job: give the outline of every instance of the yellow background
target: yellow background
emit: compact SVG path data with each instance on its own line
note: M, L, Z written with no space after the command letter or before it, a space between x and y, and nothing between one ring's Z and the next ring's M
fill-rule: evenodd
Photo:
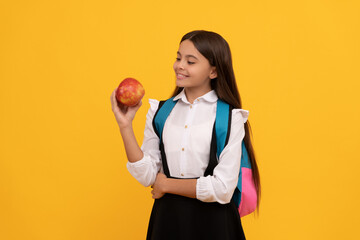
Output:
M143 107L139 111L134 123L137 138L141 144L149 98L166 99L174 88L174 75L172 67L181 36L191 30L202 29L218 32L229 42L233 56L234 67L244 108L250 111L249 119L253 133L253 142L260 169L263 196L259 216L250 215L242 219L247 239L360 239L359 226L360 126L359 81L360 5L358 1L312 0L297 1L277 0L241 1L196 1L192 0L172 1L38 1L14 1L0 1L0 240L86 240L145 239L148 221L153 201L149 189L142 187L127 171L125 154L117 124L111 110L110 95L124 77L134 77L142 82L146 90Z

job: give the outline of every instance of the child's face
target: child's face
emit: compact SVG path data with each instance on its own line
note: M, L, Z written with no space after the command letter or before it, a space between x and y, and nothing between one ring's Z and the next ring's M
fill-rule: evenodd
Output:
M177 57L175 62L173 66L176 76L176 84L178 87L182 87L195 89L205 93L210 90L211 90L211 86L210 82L212 78L216 78L216 72L215 67L212 67L209 62L196 48L193 43L189 40L184 40L180 45L177 53Z

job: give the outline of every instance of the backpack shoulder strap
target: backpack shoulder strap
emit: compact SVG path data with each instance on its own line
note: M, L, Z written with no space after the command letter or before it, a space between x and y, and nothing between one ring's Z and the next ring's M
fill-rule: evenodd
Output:
M219 157L222 151L226 145L229 139L231 127L232 107L226 103L218 99L217 107L216 120L215 124L216 138L217 157ZM243 191L242 186L243 180L242 182L243 174L243 168L251 169L251 165L246 147L243 140L241 146L242 150L241 159L241 166L237 186L234 192L233 200L238 208L242 199L241 194Z
M230 105L219 99L218 98L216 112L216 117L215 122L213 128L211 143L210 150L210 157L208 166L205 171L204 176L213 175L213 169L217 166L219 157L221 153L226 145L228 141L230 133L231 119L231 112L232 108Z
M154 116L152 124L155 132L161 141L162 137L162 134L165 122L167 118L177 102L178 101L173 101L173 98L171 98L165 101L160 101L159 104L158 108Z
M217 149L216 153L218 158L226 145L229 139L231 126L232 108L230 105L223 101L219 99L218 98L217 105L216 116L215 125L216 141Z
M160 101L159 104L158 108L154 116L152 124L155 132L159 138L160 142L159 149L161 153L161 157L163 168L164 173L168 178L171 177L167 162L164 146L162 139L163 127L164 129L165 122L170 113L174 107L177 101L173 101L173 98L171 98L165 101Z

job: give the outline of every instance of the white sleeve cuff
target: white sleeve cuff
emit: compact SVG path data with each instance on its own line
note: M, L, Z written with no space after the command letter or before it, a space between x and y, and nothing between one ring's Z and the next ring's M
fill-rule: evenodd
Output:
M156 174L157 174L155 170L157 169L157 168L156 164L152 161L151 162L151 158L144 153L144 157L140 160L136 162L127 162L127 168L131 175L144 186L146 187L150 186L155 182Z
M216 202L216 201L222 204L227 203L227 202L222 200L222 199L217 198L212 185L211 180L212 176L208 176L206 177L199 177L201 178L197 179L196 192L196 198L201 201L206 202Z

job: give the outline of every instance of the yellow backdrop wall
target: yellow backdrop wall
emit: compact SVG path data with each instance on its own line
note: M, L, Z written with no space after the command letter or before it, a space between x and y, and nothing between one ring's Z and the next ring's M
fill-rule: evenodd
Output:
M166 99L175 86L172 67L180 39L188 31L202 29L218 32L229 42L232 50L235 71L244 109L250 111L249 119L253 133L253 142L260 169L263 193L259 217L252 215L242 218L247 239L359 239L358 227L359 205L360 148L359 53L360 5L358 1L311 0L299 1L274 0L246 1L215 1L211 0L155 1L75 1L16 0L0 2L0 240L87 240L144 239L153 201L149 189L142 187L126 170L126 158L119 131L111 110L110 95L124 77L134 77L140 80L146 89L146 95L134 123L137 138L141 144L149 98Z

